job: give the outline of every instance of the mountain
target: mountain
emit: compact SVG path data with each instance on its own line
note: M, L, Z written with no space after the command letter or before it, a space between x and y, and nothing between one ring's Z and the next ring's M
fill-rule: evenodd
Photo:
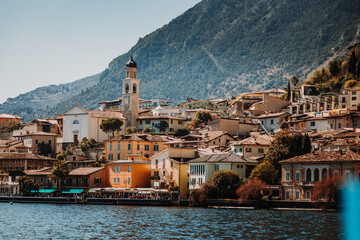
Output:
M98 83L100 74L95 75L78 80L71 83L56 85L52 85L44 87L40 87L27 93L18 96L14 98L9 98L2 104L0 104L0 113L7 112L5 113L14 114L23 117L25 121L29 121L35 118L48 117L47 113L53 106L61 102L80 94L89 88L97 84Z
M99 101L112 100L121 96L122 83L121 79L125 77L125 64L132 54L138 65L138 76L141 80L140 95L144 99L159 98L168 99L176 103L184 100L188 97L199 99L229 96L253 90L285 87L287 80L294 74L303 81L309 73L332 58L342 56L346 46L360 39L360 0L253 0L204 0L168 24L139 40L129 52L114 59L100 75L98 83L77 95L63 100L45 111L49 116L58 113L62 113L76 104L89 109L97 108Z

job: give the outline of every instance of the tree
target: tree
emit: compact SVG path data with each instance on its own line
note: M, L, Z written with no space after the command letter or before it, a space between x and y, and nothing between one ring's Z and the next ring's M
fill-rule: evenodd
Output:
M280 170L281 168L279 161L287 159L296 156L304 154L311 152L311 143L309 138L307 135L303 135L299 133L291 134L288 130L284 130L276 133L274 139L271 143L267 152L265 156L265 161L269 161L275 168L275 170L278 170L278 178L280 178L281 172Z
M312 191L311 198L312 201L321 201L314 204L316 204L323 208L328 208L331 203L333 202L337 203L339 199L338 198L338 194L341 182L340 178L336 176L331 176L333 177L326 177L322 179L322 180L315 183Z
M167 129L169 125L167 121L163 120L161 120L159 124L159 131L162 132L166 132L166 128Z
M268 184L272 184L275 183L275 179L277 178L277 172L278 172L272 164L268 161L265 161L252 170L250 177L250 179L254 179L254 180L258 179Z
M143 130L142 132L148 134L149 134L153 131L152 130L149 126L146 125Z
M58 196L62 194L63 185L64 181L68 176L69 174L69 170L66 161L59 159L58 160L53 168L51 173L49 177L51 180L55 180L57 184L57 194Z
M296 87L298 84L299 83L299 79L295 76L293 76L290 81L292 82L290 83L292 83L294 88L296 88Z
M236 191L239 187L241 184L241 180L240 176L234 171L232 170L220 170L215 172L212 176L209 181L210 182L212 183L216 191L218 196L221 196L221 198L235 198L236 196Z
M238 188L236 192L239 197L240 202L241 201L254 200L261 200L263 196L262 191L262 190L268 186L268 185L259 179L253 179L255 180L250 180L239 188Z
M352 88L356 86L358 82L355 80L349 80L345 82L344 87L345 88Z
M102 121L102 123L100 125L100 129L107 133L112 133L112 134L114 138L115 132L121 131L121 127L122 127L124 123L121 119L117 118L109 118L107 119Z
M329 61L329 72L330 72L332 76L336 76L340 73L341 69L341 67L340 67L342 63L341 60L337 59L336 59Z
M136 132L136 129L133 127L130 126L126 128L125 131L126 134L131 134Z
M93 138L87 139L85 136L79 144L80 147L82 151L87 151L95 146L96 142Z
M189 130L185 129L178 129L177 131L176 129L174 136L176 137L180 137L188 135L190 132Z
M206 206L206 202L208 199L212 199L217 197L217 192L213 183L211 182L206 182L198 189L196 189L192 192L190 198L191 196L192 203L196 206Z
M288 101L292 100L291 97L291 90L290 81L288 81L287 89L287 93L286 100Z
M208 122L208 121L212 120L211 112L209 111L198 111L196 114L195 119L194 117L195 126L197 127L201 125L202 123L207 124Z
M348 68L348 72L349 72L355 76L356 74L356 64L357 60L355 55L355 51L352 51L351 55L350 56Z
M285 130L285 129L289 129L289 126L287 122L286 121L282 121L280 124L280 129Z
M19 190L20 192L23 196L30 195L32 188L33 190L34 184L34 180L29 177L24 175L18 178L17 181L19 184Z

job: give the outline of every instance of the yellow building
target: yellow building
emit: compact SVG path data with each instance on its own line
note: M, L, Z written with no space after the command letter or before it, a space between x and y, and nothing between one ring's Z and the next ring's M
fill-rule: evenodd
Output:
M196 157L195 148L178 148L170 147L155 155L151 157L151 178L150 176L151 183L151 187L156 188L178 190L180 193L180 199L187 199L189 195L189 180L188 173L189 167L186 162Z
M120 160L111 162L106 165L106 176L107 186L115 188L146 188L150 187L150 179L151 172L150 167L150 163L149 159L145 158L139 158L139 160Z
M168 147L165 144L167 141L166 137L160 136L155 136L147 134L132 134L128 135L125 135L111 139L105 140L105 155L109 161L128 159L129 155L139 154L143 155L148 158L156 153L161 151Z

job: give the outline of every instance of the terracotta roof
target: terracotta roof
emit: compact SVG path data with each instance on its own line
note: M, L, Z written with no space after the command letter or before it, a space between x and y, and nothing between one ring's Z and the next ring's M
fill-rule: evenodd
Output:
M77 168L70 171L69 175L72 176L77 176L81 175L86 176L99 171L105 169L102 167L86 167L84 168Z
M4 140L0 139L0 146L6 147L22 143L22 141L14 140Z
M40 131L36 132L31 132L18 135L14 135L14 137L27 136L57 136L57 134L45 132L41 132Z
M0 114L0 118L9 119L24 119L15 115L5 114Z
M0 153L0 160L50 160L57 161L56 159L43 156L34 154L26 153L17 153L12 152L8 153Z
M109 163L107 163L107 165L118 164L150 164L152 163L148 160L149 161L139 160L115 160L117 161L113 161Z
M263 114L257 117L259 119L268 118L277 117L285 115L290 115L289 113L285 112L281 112L279 113L269 113Z
M27 170L23 172L27 175L50 175L52 171L52 168L50 167L45 167L41 169L31 170Z
M350 150L345 150L347 151L318 151L314 153L316 154L310 153L294 157L289 159L280 161L280 163L306 163L327 162L356 162L360 161L360 155Z
M243 140L232 143L231 145L260 145L269 146L270 144L274 139L273 137L266 135L256 135L251 137L250 137Z
M168 116L140 116L136 119L140 120L151 119L167 119L182 120L186 120L183 118Z
M209 155L194 159L195 160L188 161L188 163L249 163L256 164L259 162L254 160L248 159L246 159L241 156L237 155L233 153L229 153L231 154L215 154Z
M125 119L122 114L121 112L115 111L109 111L91 110L84 110L89 113L89 116L96 118L116 118Z
M160 142L166 142L170 140L167 136L158 135L144 134L139 134L133 133L135 134L130 134L124 135L114 138L106 140L105 140L106 142L113 141L141 141Z

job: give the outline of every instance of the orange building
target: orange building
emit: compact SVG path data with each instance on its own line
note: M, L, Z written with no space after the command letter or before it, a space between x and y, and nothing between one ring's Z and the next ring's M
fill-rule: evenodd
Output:
M20 122L22 118L15 115L5 114L0 114L0 126L5 126L14 125L12 124L20 123Z
M150 187L151 164L149 160L150 159L139 157L138 160L120 160L111 162L106 165L106 176L107 186L115 188L145 188Z
M167 148L167 145L163 145L169 140L162 136L155 136L147 134L131 134L129 135L125 135L111 139L105 141L105 155L109 161L129 159L127 158L131 155L138 154L143 155L148 158L153 155Z

